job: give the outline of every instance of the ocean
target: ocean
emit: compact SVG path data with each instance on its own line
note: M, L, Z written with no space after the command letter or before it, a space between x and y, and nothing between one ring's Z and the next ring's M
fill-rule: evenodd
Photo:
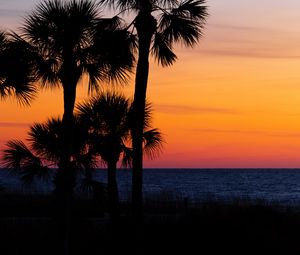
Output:
M300 169L144 169L144 192L145 196L154 196L162 193L172 195L173 197L188 198L192 200L204 200L208 198L227 200L238 198L242 198L254 200L261 199L268 201L286 205L300 205ZM8 191L18 191L34 193L50 193L53 189L52 181L44 182L36 181L30 186L23 185L16 175L11 175L6 169L0 169L0 187ZM131 171L127 169L118 170L118 182L120 195L121 199L126 199L130 196L131 182ZM99 169L94 171L94 178L99 181L106 183L106 170Z

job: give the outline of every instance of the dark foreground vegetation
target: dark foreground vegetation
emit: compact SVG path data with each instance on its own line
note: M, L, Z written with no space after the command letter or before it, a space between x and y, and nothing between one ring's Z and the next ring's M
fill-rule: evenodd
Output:
M97 201L76 198L73 206L72 221L71 254L156 254L284 254L300 254L300 213L299 208L291 207L284 207L262 201L235 200L227 203L214 200L198 203L191 203L187 200L163 194L159 196L145 199L144 220L138 228L130 216L130 204L123 202L121 206L122 215L118 223L111 224L107 215L105 203ZM53 200L52 196L32 195L1 194L0 228L1 254L15 255L20 254L41 254L45 255L59 254L57 227L53 218Z

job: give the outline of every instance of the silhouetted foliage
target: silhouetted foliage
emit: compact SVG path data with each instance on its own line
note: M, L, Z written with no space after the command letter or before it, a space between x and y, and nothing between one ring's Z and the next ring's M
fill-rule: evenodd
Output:
M142 211L142 179L143 157L143 133L144 111L146 104L146 93L148 80L149 66L149 57L151 53L162 66L172 65L177 58L173 50L174 43L182 43L188 47L192 47L198 42L202 35L205 22L208 15L207 8L205 5L205 0L186 0L182 1L166 0L162 1L158 0L100 0L101 3L117 10L121 13L132 13L134 17L128 28L137 36L137 41L138 55L136 72L134 101L133 108L134 108L135 122L133 133L133 184L132 193L133 209L137 218L140 218Z
M9 36L4 32L0 32L0 95L3 99L8 96L15 96L21 104L29 104L31 100L35 97L36 91L35 80L36 82L36 74L34 71L34 55L31 51L31 48L26 45L23 41L18 39L18 36L14 34Z
M36 179L48 179L51 168L56 167L59 163L61 157L63 145L61 138L61 134L63 127L61 119L57 118L52 118L41 124L37 123L31 126L28 135L28 145L21 141L17 140L12 140L7 143L7 147L4 151L2 161L3 161L2 166L10 169L20 175L21 179L26 183L30 184ZM85 168L93 169L96 165L96 157L89 152L88 143L88 133L86 128L75 117L73 133L77 137L72 142L72 151L71 164L78 172L87 169Z
M64 112L62 120L62 132L60 137L62 146L58 167L64 171L59 171L56 182L56 192L60 205L65 208L66 222L68 217L68 213L73 194L74 180L74 168L72 160L72 140L74 140L74 123L73 114L76 98L76 88L80 80L85 76L89 78L88 91L98 90L101 82L126 81L128 72L132 67L134 59L132 52L132 47L135 38L122 28L120 20L116 19L101 19L99 6L95 1L85 0L72 0L68 1L52 0L45 0L36 6L34 10L27 16L19 34L10 33L9 46L4 49L2 59L7 59L6 55L10 57L10 64L8 69L2 69L0 64L1 73L0 94L5 95L15 92L27 104L35 91L33 85L37 83L43 87L62 87L64 98Z
M95 198L99 199L105 193L103 185L92 179L92 170L98 165L99 159L106 164L108 173L108 197L110 214L112 219L117 219L119 216L119 199L116 176L117 164L121 159L123 166L131 165L132 158L131 133L133 123L132 108L132 102L121 94L107 92L95 97L84 103L78 106L78 113L74 118L72 133L74 138L71 145L71 159L70 164L72 167L74 179L77 173L84 173L85 177L80 189L88 191L92 190ZM31 184L35 179L46 180L49 176L50 168L59 165L64 146L61 136L63 129L63 124L61 119L57 118L52 118L41 124L37 123L31 126L28 135L28 147L24 142L16 140L9 141L3 155L3 167L10 168L19 175L24 183ZM158 156L162 147L162 136L158 129L151 129L151 108L148 104L145 121L144 136L144 149L147 155L151 158ZM57 186L62 169L58 169L54 177L54 184Z
M107 92L109 93L103 93L78 106L78 114L80 119L88 127L91 139L91 145L93 152L98 154L106 165L108 173L108 190L110 213L112 219L119 217L119 198L116 177L117 164L122 156L122 164L126 166L131 165L132 159L132 130L134 123L134 117L132 111L132 102L121 94L113 93ZM145 114L146 116L144 124L144 149L147 155L153 158L159 155L162 145L162 136L158 129L151 129L151 122L152 118L151 113L151 108L149 104Z
M76 86L85 74L89 78L88 91L98 90L101 82L126 81L128 72L132 67L134 60L132 50L134 39L122 26L118 18L106 19L101 18L99 5L92 1L86 0L70 1L46 0L36 6L31 14L27 16L19 34L13 33L7 35L0 33L0 93L4 96L15 92L25 103L29 103L37 88L33 86L37 83L43 87L53 87L62 86L64 95L64 109L63 122L64 128L61 134L63 147L59 166L66 169L69 167L72 143L73 112L76 98Z

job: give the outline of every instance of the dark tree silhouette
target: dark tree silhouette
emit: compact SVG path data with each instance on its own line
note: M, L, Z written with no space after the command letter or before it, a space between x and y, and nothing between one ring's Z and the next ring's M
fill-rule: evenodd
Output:
M132 102L121 94L106 92L78 106L78 113L80 120L88 126L92 145L94 153L99 154L107 167L108 179L108 188L109 210L110 216L112 221L116 221L119 217L119 197L116 176L117 164L121 158L123 165L131 165L132 157L132 128L134 124L134 119L132 115ZM147 155L152 158L158 155L161 150L162 144L162 136L158 129L151 129L151 108L149 104L146 109L146 113L147 118L144 119L143 142L143 147Z
M8 168L17 173L25 184L31 184L35 179L42 180L47 180L50 176L50 172L51 168L55 167L59 164L61 156L63 152L63 144L61 138L61 134L63 131L63 127L62 120L58 118L52 118L41 124L37 123L31 126L28 135L28 145L19 140L11 140L7 143L7 147L4 151L2 160L3 164L3 167ZM76 136L76 139L72 140L71 155L71 164L75 172L94 168L96 165L96 157L90 153L88 146L89 137L88 130L78 119L77 117L74 117L73 131ZM58 178L60 171L57 171L54 179Z
M106 164L108 172L108 188L109 210L110 216L113 221L119 219L119 200L116 176L117 164L121 159L123 166L131 165L132 159L132 137L131 132L133 123L132 108L132 102L123 95L109 92L103 93L78 106L78 114L74 115L73 131L76 138L72 140L71 149L71 159L70 163L75 174L76 173L85 171L87 184L96 184L90 175L92 170L97 166L97 162L100 156L102 161ZM59 164L64 147L61 137L63 130L63 124L61 119L57 118L52 118L42 124L34 124L28 133L28 147L24 142L17 140L12 140L8 142L2 160L4 162L3 166L11 169L17 173L25 184L31 183L35 179L39 179L43 180L49 178L49 169ZM147 155L151 158L158 156L161 150L163 141L162 136L158 129L151 128L152 113L151 106L148 104L146 108L146 117L144 122L143 147ZM57 171L54 180L54 184L57 185L57 179L60 177L61 171Z
M133 183L132 190L133 212L136 218L142 217L142 179L143 157L143 150L142 146L143 142L143 127L144 111L146 103L146 96L149 68L149 55L152 54L162 66L167 66L173 64L176 58L173 48L174 43L180 42L189 47L194 46L201 37L207 15L207 9L205 5L205 0L140 0L101 0L102 3L119 10L121 12L129 12L134 14L134 18L128 28L133 28L137 35L138 59L136 70L134 104L134 113L136 119L133 132Z
M3 167L12 169L13 172L17 173L25 184L30 184L34 180L44 180L48 179L51 167L55 167L60 164L62 155L65 147L62 137L64 130L64 126L62 120L58 118L56 119L49 119L45 124L34 124L30 129L28 136L28 147L24 142L17 140L12 140L8 142L2 159ZM73 120L72 132L74 136L70 144L70 161L69 166L72 172L72 178L71 182L74 188L77 174L83 172L88 175L96 166L96 155L90 150L89 143L90 139L87 127L74 115ZM68 208L70 215L65 215L65 206L56 203L55 216L59 231L57 235L58 241L67 246L57 252L64 254L69 252L69 245L71 232L71 225L72 219L71 208ZM62 180L61 175L64 174L59 168L53 179L56 190L58 185L62 185L58 182ZM95 186L97 189L100 183L95 181L90 178L85 178L89 181L86 183L92 187L92 191L95 192ZM62 215L68 217L67 221Z
M127 77L127 72L132 69L133 58L131 53L133 38L121 26L120 18L101 19L98 4L89 0L72 0L68 1L52 0L46 0L39 4L31 14L26 18L20 34L11 34L13 53L25 62L30 64L27 69L22 67L19 73L10 73L9 79L17 78L18 84L23 70L30 74L28 84L39 83L43 87L56 87L60 86L63 88L64 110L62 121L63 129L61 134L62 151L58 165L61 173L56 180L56 191L58 204L65 208L64 218L69 226L70 204L72 200L74 173L72 163L72 140L76 137L73 131L74 123L73 114L76 97L76 89L77 85L84 75L89 77L89 91L99 89L99 83L105 81L124 81ZM69 254L67 241L64 253ZM66 240L68 239L66 232Z
M27 50L27 46L19 42L14 41L4 32L0 30L0 97L5 98L5 97L14 95L22 105L23 104L28 105L35 95L36 89L34 84L35 80L35 75L32 71L33 67L32 57L30 54L26 54Z
M126 31L122 30L120 26L120 20L116 18L110 19L99 19L98 4L87 0L69 1L65 2L57 0L49 0L40 4L32 14L28 16L22 29L24 33L16 39L25 43L32 47L36 57L35 71L39 80L44 87L62 86L64 97L64 112L62 121L64 129L62 136L63 153L59 162L59 168L63 170L56 186L57 192L62 199L67 203L72 195L73 177L71 162L71 145L74 137L73 130L73 114L76 97L76 88L78 83L84 74L88 75L89 79L89 90L97 90L99 87L99 81L122 80L126 79L126 72L131 68L133 60L130 49L132 40ZM119 46L116 42L122 42Z

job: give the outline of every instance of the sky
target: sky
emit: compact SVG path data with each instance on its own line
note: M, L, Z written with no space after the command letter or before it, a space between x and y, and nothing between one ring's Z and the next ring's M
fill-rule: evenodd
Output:
M153 60L151 63L147 99L152 102L154 110L154 126L160 129L166 139L161 157L153 161L145 160L145 167L214 168L218 167L227 168L286 167L293 168L300 167L300 1L296 0L207 0L210 15L205 26L204 35L197 46L192 49L187 49L179 45L175 48L179 59L173 66L166 68L159 67ZM30 107L21 107L13 98L0 102L0 150L9 139L26 139L26 133L31 123L44 121L51 116L61 116L63 110L62 89L50 90L42 90ZM0 28L14 30L21 25L24 18L39 1L29 0L0 0ZM78 89L77 103L88 98L86 85L82 84ZM126 86L119 89L129 96L133 96L134 78Z

